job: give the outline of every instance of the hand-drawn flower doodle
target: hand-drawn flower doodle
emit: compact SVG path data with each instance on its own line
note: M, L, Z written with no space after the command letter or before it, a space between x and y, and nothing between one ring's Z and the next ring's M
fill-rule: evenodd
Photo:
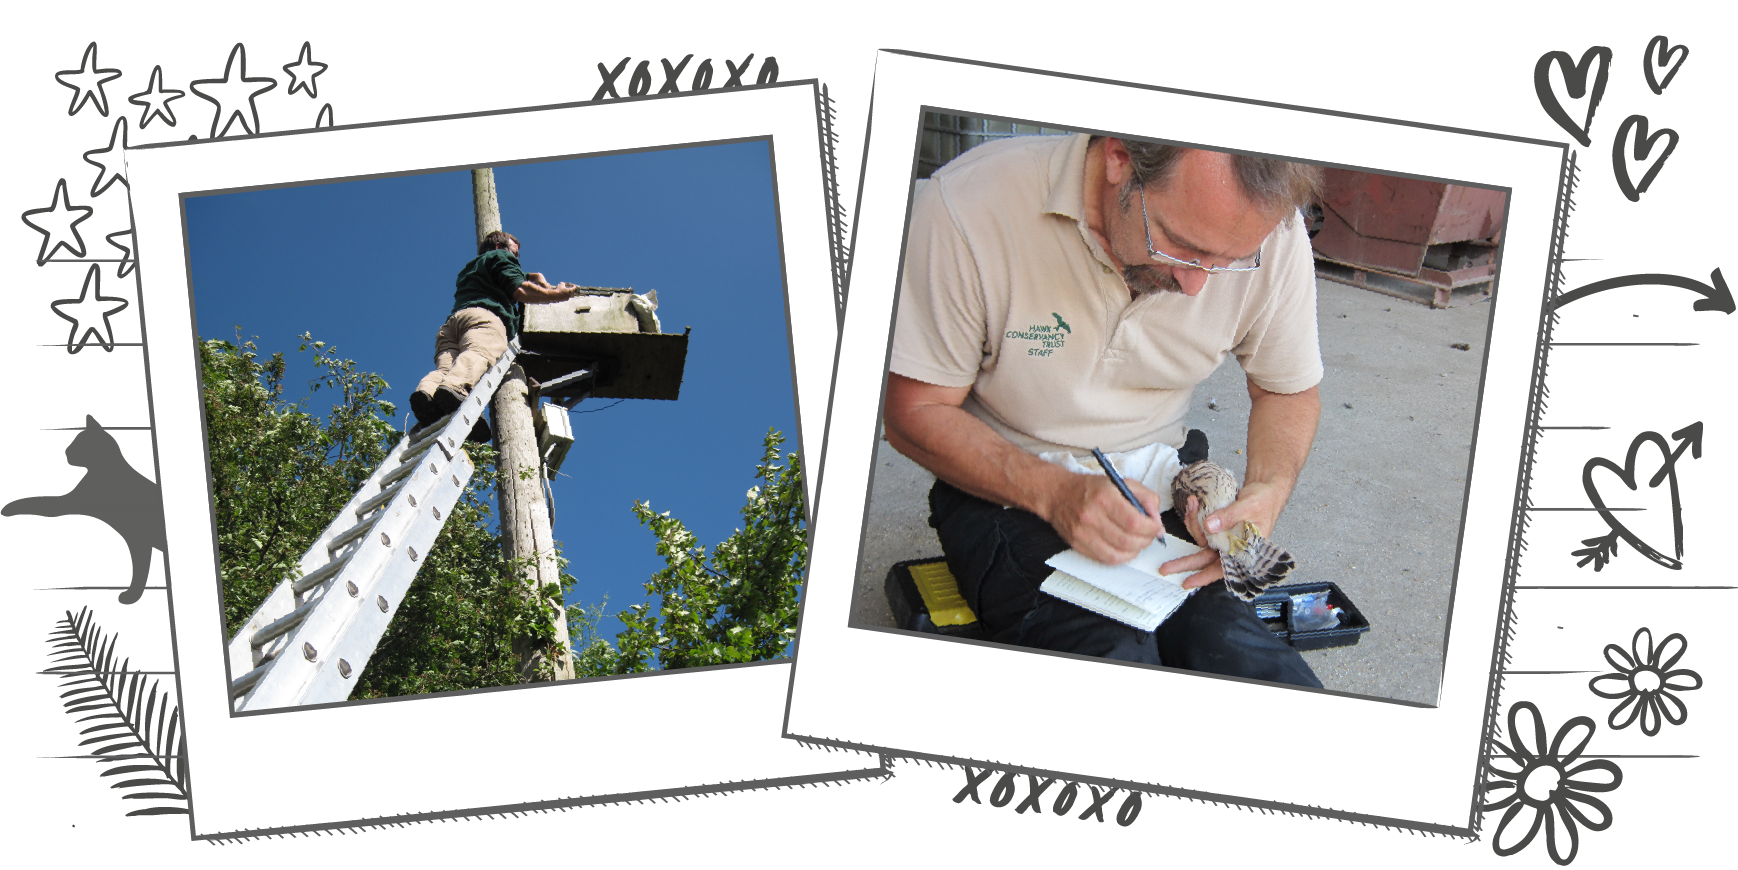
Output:
M1612 710L1606 719L1606 728L1620 731L1633 725L1638 718L1641 723L1641 733L1649 736L1658 735L1662 721L1683 724L1689 720L1689 710Z
M1611 760L1599 759L1576 763L1597 729L1590 717L1571 718L1557 732L1547 748L1545 727L1535 704L1522 701L1510 706L1507 735L1514 744L1512 748L1499 741L1492 742L1517 769L1509 771L1498 767L1499 759L1488 760L1484 791L1487 799L1508 791L1507 795L1482 806L1484 813L1507 808L1497 825L1492 847L1498 856L1514 855L1529 845L1543 827L1550 858L1559 865L1568 865L1577 854L1580 826L1595 832L1609 827L1613 818L1607 806L1589 793L1613 791L1623 781L1620 769Z

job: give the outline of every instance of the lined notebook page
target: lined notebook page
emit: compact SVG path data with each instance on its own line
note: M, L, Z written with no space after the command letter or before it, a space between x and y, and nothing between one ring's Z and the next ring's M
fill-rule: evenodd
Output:
M1162 542L1155 541L1128 563L1114 566L1092 561L1070 548L1046 561L1055 571L1040 587L1041 591L1145 631L1151 631L1171 615L1192 592L1180 587L1187 574L1160 575L1158 565L1197 552L1201 549L1171 535Z
M1179 589L1174 603L1165 612L1152 611L1136 606L1067 573L1055 570L1040 586L1041 591L1096 613L1124 623L1143 631L1153 631L1188 596Z

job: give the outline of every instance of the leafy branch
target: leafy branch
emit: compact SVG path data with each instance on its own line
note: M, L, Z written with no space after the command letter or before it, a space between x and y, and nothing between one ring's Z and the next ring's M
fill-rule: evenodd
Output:
M809 549L802 479L797 453L781 454L782 434L770 429L763 441L763 455L754 475L761 483L749 489L741 513L745 524L709 553L680 519L653 510L649 503L635 502L635 517L654 534L666 566L645 584L646 591L660 602L656 612L650 603L635 604L616 614L626 627L613 645L598 636L598 625L606 614L603 604L591 609L580 604L567 609L578 671L582 677L766 660L783 656L794 638L798 596Z

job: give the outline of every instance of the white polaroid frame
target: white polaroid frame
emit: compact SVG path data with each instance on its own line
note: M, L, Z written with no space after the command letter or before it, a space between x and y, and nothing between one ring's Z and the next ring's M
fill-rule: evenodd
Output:
M1450 833L1469 833L1476 818L1481 743L1491 697L1504 584L1517 533L1515 509L1532 371L1538 345L1567 149L1551 143L904 53L879 54L855 231L850 285L829 427L829 453L785 734L841 746L881 748L894 755L1057 775L1157 792ZM1015 119L1051 127L1139 136L1403 175L1460 180L1510 191L1501 278L1493 314L1439 700L1429 707L1205 675L848 625L899 279L919 124L925 107L932 111ZM1295 765L1299 752L1321 763Z
M395 817L433 817L881 775L875 756L817 752L779 736L790 664L773 662L234 715L228 702L223 631L181 199L186 195L493 165L529 160L761 138L769 140L798 405L813 505L837 325L814 82L794 82L688 96L634 99L142 148L127 152L141 279L149 381L166 519L176 660L194 794L192 829L196 837L266 830L293 831Z

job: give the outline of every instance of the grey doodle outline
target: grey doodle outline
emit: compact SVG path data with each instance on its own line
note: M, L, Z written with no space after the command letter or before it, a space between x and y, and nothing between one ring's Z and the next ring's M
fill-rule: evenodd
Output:
M1612 710L1606 716L1606 727L1615 731L1622 731L1636 722L1641 722L1641 735L1656 736L1665 722L1679 726L1689 721L1689 710Z
M603 66L603 61L598 61L598 75L603 76L603 82L591 95L591 99L608 99L608 97L621 97L615 88L615 81L622 76L622 69L627 69L627 65L633 61L633 57L622 57L622 61L612 69Z
M229 59L222 64L222 78L196 78L188 83L188 89L197 97L217 107L217 129L221 130L229 126L229 119L243 109L238 108L226 110L219 97L213 97L200 90L200 85L229 85L232 73L238 73L237 77L243 84L269 82L266 86L251 91L247 97L247 115L259 116L259 106L254 102L263 95L278 89L278 80L272 76L247 76L247 45L237 42L229 48ZM243 67L236 70L236 60L239 56Z
M634 71L627 78L627 97L643 97L652 92L652 61L648 59L634 65Z
M62 69L54 74L54 79L64 87L73 90L73 99L66 109L69 115L76 115L89 102L96 102L97 110L102 112L104 122L109 119L108 96L102 87L123 75L119 68L103 68L97 58L97 40L90 40L90 45L85 45L85 53L78 61L78 69ZM68 82L68 78L92 78L92 76L102 76L90 85Z
M156 64L151 70L151 78L142 91L127 98L127 102L133 106L143 106L144 110L141 116L148 117L159 111L165 115L174 115L176 109L169 108L169 104L189 94L184 90L175 90L163 88L163 64ZM154 96L162 96L164 99L150 99Z
M1131 827L1140 814L1143 793L1137 788L1122 788L1024 773L998 768L979 768L973 764L958 767L966 774L966 781L952 797L953 804L962 804L968 799L979 806L985 805L978 789L995 774L1001 773L989 795L989 806L1002 809L1013 802L1022 775L1027 783L1027 793L1012 813L1045 813L1043 798L1052 785L1060 785L1050 811L1061 816L1071 813L1081 785L1085 785L1092 803L1076 817L1080 822L1092 818L1104 826L1104 811L1120 791L1124 796L1116 812L1116 823L1121 827Z
M750 63L754 63L754 52L749 52L749 56L742 58L742 67L730 62L730 57L725 57L725 70L731 75L725 83L725 87L731 87L742 84L742 73L746 73Z
M838 115L839 109L834 107L834 102L838 102L831 94L827 94L827 83L823 81L820 85L820 94L816 98L820 105L820 116L825 119L827 115Z
M1545 850L1558 868L1571 866L1582 845L1579 826L1596 833L1608 829L1617 817L1606 803L1594 795L1615 790L1623 784L1623 769L1610 759L1582 759L1583 753L1599 728L1590 715L1577 715L1557 729L1556 735L1548 735L1541 710L1509 710L1509 743L1492 734L1484 755L1484 772L1488 778L1484 815L1503 811L1491 835L1491 852L1504 859L1523 852L1545 827ZM1557 774L1557 785L1544 797L1533 797L1528 791L1528 778L1547 768ZM1514 846L1502 846L1503 832L1527 809L1531 809L1527 831ZM1533 749L1523 742L1515 721L1523 711L1533 714ZM1570 732L1582 727L1588 730L1572 752L1561 752ZM1560 819L1569 836L1569 854L1561 854L1557 848L1557 824ZM1607 771L1612 781L1581 781L1575 777L1588 771ZM1600 812L1601 820L1591 820L1577 802ZM1499 770L1496 761L1514 762L1517 771ZM1491 802L1490 790L1509 790L1510 794Z
M627 97L643 97L652 95L652 59L646 57L634 65L633 73L627 73L627 91L624 95L615 86L635 57L628 56L618 60L613 68L598 60L598 89L591 91L591 99L623 99ZM664 70L664 82L654 94L681 94L713 89L713 59L708 57L694 68L686 90L681 87L681 75L693 58L693 52L689 52L677 63L671 64L668 57L659 57L659 64ZM747 87L741 79L754 63L754 52L749 52L740 65L725 56L725 67L730 73L730 78L717 88ZM761 60L760 72L753 74L756 85L779 82L779 57L769 54Z
M681 62L672 67L669 63L669 57L660 57L656 60L664 70L664 86L656 90L661 94L678 94L681 90L681 85L675 80L681 76L681 71L688 68L688 61L692 61L694 52L689 52L681 57ZM695 73L699 73L699 69L695 69Z
M1672 41L1665 37L1665 33L1659 33L1648 41L1648 47L1641 52L1641 75L1648 80L1648 90L1653 90L1653 96L1660 97L1665 96L1665 90L1672 86L1672 82L1689 58L1689 45L1672 45ZM1671 69L1665 75L1665 82L1661 82L1655 72L1653 57L1658 56L1664 61L1668 61L1675 54L1678 63L1666 63Z
M130 810L127 816L186 816L188 812L188 765L182 752L181 713L177 710L123 710L84 715L72 723L98 722L78 732L80 747L91 747L89 754L75 756L78 760L103 762L110 766L98 775L104 778L132 773L147 775L110 782L108 787L130 792L122 796L123 801L171 801L170 806L145 806ZM139 792L138 788L158 788L169 787L168 792ZM114 764L142 760L144 764Z
M290 76L290 89L289 96L293 97L302 90L308 91L308 99L320 99L320 83L314 81L333 64L325 64L315 61L313 54L313 40L302 40L302 49L293 60L277 69L283 69L283 75ZM304 80L295 74L295 69L299 69L312 65L315 70Z
M1611 47L1607 45L1595 45L1584 51L1579 62L1561 49L1540 55L1533 65L1533 90L1538 98L1538 102L1548 115L1568 115L1550 84L1550 65L1555 63L1562 72L1562 82L1569 91L1569 99L1580 99L1587 94L1587 76L1595 60L1599 61L1599 70L1594 75L1594 86L1584 115L1591 116L1599 109L1599 103L1606 95L1606 82L1611 76Z

